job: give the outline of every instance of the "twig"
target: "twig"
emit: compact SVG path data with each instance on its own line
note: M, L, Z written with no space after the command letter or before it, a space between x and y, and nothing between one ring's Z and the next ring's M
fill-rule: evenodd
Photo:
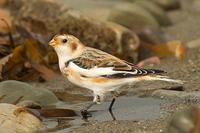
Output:
M2 95L0 98L0 102L5 96L7 95Z
M4 18L0 18L0 20L4 22L9 30L8 34L10 42L10 44L13 50L15 47L14 40L12 35L11 28L8 23Z
M15 105L18 103L19 103L19 101L25 96L21 96L12 103Z

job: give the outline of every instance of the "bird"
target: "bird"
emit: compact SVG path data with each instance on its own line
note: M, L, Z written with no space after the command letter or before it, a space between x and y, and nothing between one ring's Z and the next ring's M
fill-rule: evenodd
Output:
M58 60L59 68L61 72L69 81L78 86L91 90L93 93L93 101L89 105L85 107L81 110L81 114L84 116L88 114L88 111L93 105L103 103L106 94L112 94L112 100L108 109L112 116L112 108L117 96L118 96L117 90L119 90L121 86L126 85L124 84L134 83L142 81L160 80L163 81L174 82L182 84L181 80L172 79L168 77L163 75L165 71L157 69L147 69L139 67L134 64L118 58L110 54L95 48L89 47L85 45L76 37L72 35L66 34L57 34L49 41L49 45L53 47L58 56Z

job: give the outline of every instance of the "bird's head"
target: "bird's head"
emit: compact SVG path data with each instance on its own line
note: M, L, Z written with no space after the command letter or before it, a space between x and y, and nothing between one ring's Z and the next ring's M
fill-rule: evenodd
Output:
M81 51L84 47L84 45L80 42L78 38L77 38L72 35L68 35L64 34L62 35L58 35L54 36L52 40L49 43L49 45L53 47L55 50L58 56L58 57L65 56L63 57L73 58L74 55L75 57L78 53L82 52Z

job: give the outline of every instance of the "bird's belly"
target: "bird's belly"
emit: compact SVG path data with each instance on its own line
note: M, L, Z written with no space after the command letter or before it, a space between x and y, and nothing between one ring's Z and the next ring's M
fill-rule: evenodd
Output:
M78 73L73 72L75 71L70 71L70 73L66 76L69 81L74 84L81 87L85 87L83 79L81 79L81 75Z

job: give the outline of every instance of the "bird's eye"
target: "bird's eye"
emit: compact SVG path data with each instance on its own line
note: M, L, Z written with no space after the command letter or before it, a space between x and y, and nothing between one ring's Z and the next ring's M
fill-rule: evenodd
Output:
M63 39L62 42L65 43L67 42L67 39Z

